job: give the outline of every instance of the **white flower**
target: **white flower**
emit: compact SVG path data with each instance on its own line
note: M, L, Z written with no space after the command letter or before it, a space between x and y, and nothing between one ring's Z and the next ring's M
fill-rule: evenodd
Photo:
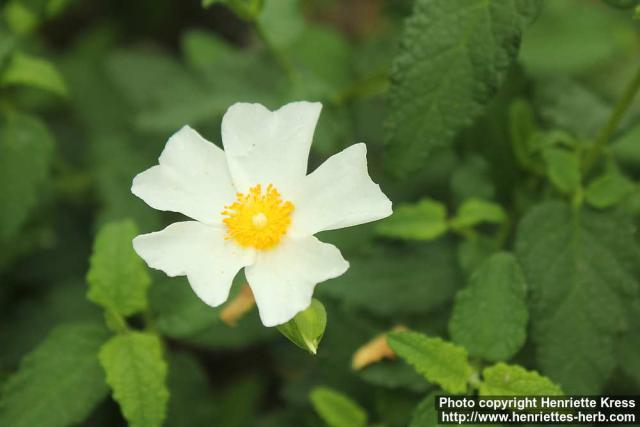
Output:
M222 121L222 139L225 152L186 125L169 139L157 165L135 176L131 191L155 209L179 212L195 220L175 223L161 231L137 236L133 242L134 249L150 267L164 271L169 276L186 275L193 290L206 304L216 307L226 301L234 277L242 267L255 298L263 325L272 326L284 323L309 306L315 284L344 274L349 265L335 246L321 242L312 235L322 231L352 226L388 217L392 212L390 201L368 175L365 144L354 144L331 158L307 176L307 161L314 131L321 109L321 103L293 102L273 112L259 104L237 103L229 108Z

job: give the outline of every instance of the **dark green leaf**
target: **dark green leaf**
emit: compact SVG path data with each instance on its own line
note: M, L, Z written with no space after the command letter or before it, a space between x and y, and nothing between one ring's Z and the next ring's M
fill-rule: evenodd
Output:
M542 372L560 385L567 393L598 393L613 371L615 364L613 339L625 321L623 304L629 297L638 294L637 269L640 264L640 254L633 237L634 228L627 218L609 213L595 213L586 209L575 211L560 202L547 202L532 209L519 225L516 246L518 256L531 292L531 304L530 309L533 327L533 339L537 347L537 358Z
M24 358L17 373L10 377L3 386L2 398L0 402L0 426L25 427L40 426L61 427L78 424L85 419L96 405L106 396L108 392L98 360L98 350L108 337L108 332L103 326L88 324L67 324L57 328L32 352Z
M531 0L417 0L412 16L407 20L402 40L402 51L395 59L392 70L392 83L389 96L390 112L386 137L390 158L390 166L398 173L417 170L434 148L450 144L456 133L470 124L491 98L502 81L506 71L517 53L520 36L523 28L537 9L539 2Z
M457 294L449 327L453 340L466 348L470 355L486 360L492 361L509 360L525 343L528 315L525 297L526 286L522 272L514 256L507 253L497 253L485 261L471 277L469 285Z
M39 191L45 183L48 176L53 146L53 140L48 130L40 120L29 116L16 115L11 117L4 123L0 125L0 182L4 183L0 188L0 241L7 241L16 235L26 220L30 212L38 203Z

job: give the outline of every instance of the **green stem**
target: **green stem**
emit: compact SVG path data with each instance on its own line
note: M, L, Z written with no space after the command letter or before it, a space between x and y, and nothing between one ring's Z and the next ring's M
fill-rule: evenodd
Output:
M288 58L271 43L262 26L258 20L255 18L252 22L255 30L257 34L268 50L276 62L289 78L290 80L294 80L294 70Z
M640 89L640 71L639 69L634 77L627 86L604 127L599 131L592 149L587 155L583 167L585 173L591 168L601 153L604 147L614 132L617 128L629 107L635 96Z

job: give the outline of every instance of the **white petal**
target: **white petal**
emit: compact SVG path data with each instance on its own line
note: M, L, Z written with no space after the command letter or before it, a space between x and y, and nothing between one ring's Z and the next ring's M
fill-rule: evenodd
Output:
M303 101L288 104L273 112L259 104L237 103L229 108L223 118L221 127L223 143L233 181L237 189L243 193L256 184L273 184L281 193L286 195L291 183L298 181L306 175L308 156L315 128L322 104Z
M256 263L245 269L246 276L255 298L263 324L268 327L273 326L287 322L299 312L305 309L310 305L314 288L317 283L342 275L349 268L349 263L345 261L340 252L335 246L321 242L313 236L298 240L285 238L279 245L270 250L257 253Z
M365 144L360 143L351 146L330 158L305 178L300 186L293 193L291 200L295 206L289 233L293 237L309 236L321 231L342 228L378 220L392 214L392 202L385 196L378 185L374 183L368 175Z
M133 241L133 246L138 255L143 258L150 267L161 270L171 277L186 275L192 288L199 298L209 305L214 307L221 304L227 299L233 279L240 268L251 264L255 259L255 252L251 250L245 250L234 243L224 239L225 231L222 227L214 225L207 225L194 221L173 223L162 231L137 236Z
M131 191L155 209L178 212L204 223L213 224L222 222L221 213L225 205L233 201L235 197L235 190L231 182L223 150L206 140L190 127L185 126L170 138L159 159L159 164L139 174L134 178Z

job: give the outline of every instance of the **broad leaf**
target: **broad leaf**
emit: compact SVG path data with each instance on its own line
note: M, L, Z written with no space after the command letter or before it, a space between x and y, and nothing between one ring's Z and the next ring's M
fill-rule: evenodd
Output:
M139 332L130 332L126 334L114 336L101 348L99 355L100 362L106 374L106 379L113 392L113 398L119 403L121 410L129 425L133 427L152 427L161 426L166 415L166 410L169 394L166 385L167 365L163 358L161 340L156 336Z
M517 53L520 36L523 28L538 8L537 0L417 0L412 16L407 20L402 38L402 50L395 60L392 69L392 84L389 97L390 113L386 137L389 151L391 168L399 173L417 170L432 150L437 147L449 144L458 131L471 124L472 120L479 115L502 81L507 70Z
M65 96L67 93L66 85L61 75L52 63L46 60L19 52L15 52L11 58L5 70L0 76L0 86L6 86L23 85L37 88L49 91L58 95Z
M615 205L628 195L634 190L634 186L632 182L618 172L611 171L597 178L589 184L585 193L585 200L591 205L598 208L606 208Z
M564 149L558 148L548 148L543 151L543 155L546 166L546 172L548 177L555 187L562 192L570 194L574 192L580 184L581 179L579 162L576 154Z
M529 371L517 365L510 365L503 363L499 363L483 369L483 380L479 388L480 395L489 396L526 396L549 395L563 395L562 390L550 380L534 371Z
M418 240L431 240L440 236L446 232L448 228L446 220L447 213L446 208L442 203L429 199L424 199L415 204L407 205L401 205L395 208L393 215L377 224L375 229L380 235L405 239Z
M586 209L577 211L560 202L547 202L532 209L518 227L516 246L518 256L531 292L531 312L533 340L537 346L537 358L542 372L560 385L567 393L598 393L613 371L616 362L612 341L625 323L624 301L638 293L637 271L640 264L640 254L633 236L634 227L627 218L609 213L596 213Z
M49 170L53 145L53 140L48 130L40 120L27 116L18 115L10 117L5 123L0 124L0 182L4 183L0 189L0 242L9 240L16 235L28 217L31 210L37 205L39 192L45 183Z
M471 276L469 285L457 294L453 312L449 325L450 332L454 341L466 348L470 355L483 359L492 361L509 360L525 343L528 315L525 299L525 281L521 270L514 256L507 253L497 253L486 260Z
M367 420L367 414L357 403L353 402L350 398L339 392L325 387L317 387L310 393L310 398L315 410L327 424L330 427L365 427Z
M387 337L387 341L396 354L410 364L429 381L439 385L445 390L452 393L462 393L466 391L468 380L472 373L472 369L467 360L467 354L466 349L440 339L413 332L391 332Z
M94 245L93 253L90 260L90 267L87 277L89 288L87 296L91 301L123 316L127 316L144 310L147 306L147 290L150 284L150 278L143 262L133 250L132 240L138 233L137 228L132 221L127 220L120 222L115 222L104 226L97 235Z
M108 391L98 360L98 350L108 337L108 331L102 325L82 324L66 324L56 328L36 349L24 358L18 371L5 382L0 403L0 426L25 427L39 426L62 427L81 423L98 403L107 396Z
M450 220L451 227L459 230L475 226L482 223L491 223L498 224L506 221L506 214L499 204L478 199L473 198L464 202L458 210L455 217Z

